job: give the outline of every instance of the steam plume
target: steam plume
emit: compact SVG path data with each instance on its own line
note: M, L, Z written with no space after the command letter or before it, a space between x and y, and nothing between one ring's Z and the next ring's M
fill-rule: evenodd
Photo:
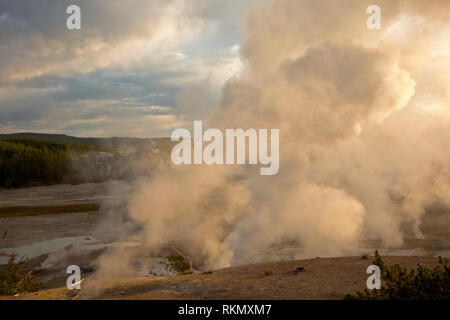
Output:
M381 239L385 245L400 246L405 236L404 225L412 225L412 233L417 237L424 236L420 230L421 218L430 205L438 203L446 207L450 205L450 152L448 139L450 135L449 86L450 53L442 44L450 35L449 2L436 0L377 1L382 11L382 29L378 31L366 29L366 9L373 1L270 0L257 4L250 9L243 32L242 58L247 65L240 75L229 80L223 89L221 103L208 120L209 126L217 128L280 128L280 172L274 177L261 176L250 167L204 167L162 168L149 180L140 183L128 204L128 214L143 228L138 236L144 250L155 251L173 243L192 259L195 266L218 267L280 257L271 254L270 248L281 244L300 243L283 258L296 258L353 254L363 239ZM111 256L123 254L121 250L113 252Z

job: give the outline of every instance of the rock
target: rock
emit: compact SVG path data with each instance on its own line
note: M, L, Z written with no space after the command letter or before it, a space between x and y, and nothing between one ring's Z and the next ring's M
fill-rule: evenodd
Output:
M297 274L305 271L305 268L303 267L299 267L295 270L295 274Z

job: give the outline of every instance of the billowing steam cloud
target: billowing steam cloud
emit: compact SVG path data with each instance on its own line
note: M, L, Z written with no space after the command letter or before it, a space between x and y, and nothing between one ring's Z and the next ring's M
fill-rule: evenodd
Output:
M436 203L450 207L450 151L449 147L450 127L449 97L450 91L450 48L444 45L450 34L450 2L437 0L376 1L382 11L382 30L366 29L366 8L375 1L268 0L251 7L246 21L242 54L246 66L239 76L229 80L224 89L219 107L208 121L208 125L217 128L280 128L280 170L277 176L260 176L252 167L207 167L193 166L160 169L149 181L141 182L129 202L128 213L141 227L138 237L144 251L151 252L173 245L192 258L195 265L206 267L221 267L233 264L280 258L278 248L295 247L283 258L293 258L353 254L363 239L381 239L385 245L401 245L405 235L404 225L410 225L414 237L423 237L420 228L421 218L428 207ZM121 255L123 266L127 264L123 251L119 250L103 257L105 264Z

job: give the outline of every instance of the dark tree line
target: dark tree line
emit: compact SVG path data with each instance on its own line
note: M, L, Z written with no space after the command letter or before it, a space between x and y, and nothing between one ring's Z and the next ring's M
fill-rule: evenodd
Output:
M45 142L32 139L7 139L5 140L0 140L0 187L11 188L47 184L61 183L67 175L70 168L71 154L72 151L85 151L88 147L83 145L55 143Z

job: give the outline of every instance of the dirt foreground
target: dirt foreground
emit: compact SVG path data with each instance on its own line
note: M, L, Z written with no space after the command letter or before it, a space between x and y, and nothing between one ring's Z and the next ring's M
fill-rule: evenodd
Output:
M82 284L82 289L69 291L65 288L60 288L19 295L14 297L1 297L5 299L100 299L136 299L140 300L167 299L221 299L225 300L256 299L291 299L295 300L326 299L343 299L346 294L364 290L368 276L366 272L367 267L372 264L372 255L368 260L364 260L359 257L323 258L293 261L266 263L232 267L213 271L209 274L198 273L187 275L156 277L111 279L98 281L92 277L85 280ZM389 265L397 263L410 269L415 267L419 263L425 266L431 267L437 264L437 258L387 256L382 259ZM295 272L298 267L303 267L305 271Z

